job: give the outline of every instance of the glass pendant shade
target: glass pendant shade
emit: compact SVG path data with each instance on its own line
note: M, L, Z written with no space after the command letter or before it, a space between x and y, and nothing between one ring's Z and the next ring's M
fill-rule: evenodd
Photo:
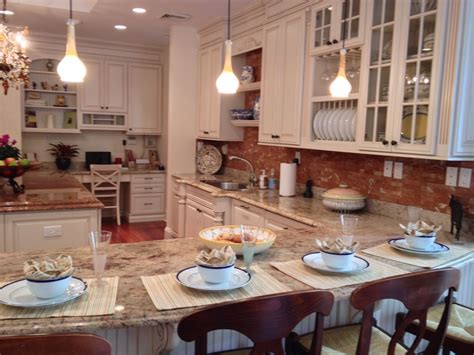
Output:
M65 82L69 82L78 83L83 82L87 71L84 64L77 55L75 39L75 26L77 23L77 21L70 19L67 23L68 28L67 39L66 52L64 58L60 62L57 67L57 71L60 77L61 81Z
M352 90L352 85L348 80L346 76L346 53L347 53L346 49L341 49L340 54L340 58L338 74L334 80L331 84L329 89L332 97L341 98L347 98Z
M216 81L216 85L219 93L224 94L234 94L237 92L239 85L239 81L233 71L232 64L232 41L226 39L225 46L225 58L224 67L222 72Z

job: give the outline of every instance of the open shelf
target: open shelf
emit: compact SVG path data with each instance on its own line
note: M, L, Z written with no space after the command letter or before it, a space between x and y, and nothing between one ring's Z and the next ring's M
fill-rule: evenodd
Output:
M38 74L53 75L58 76L58 73L55 71L50 71L52 72L47 71L35 70L30 70L30 73L33 74Z
M23 132L34 133L65 133L78 134L82 132L78 129L56 128L37 128L23 127L22 130Z
M260 90L261 86L261 82L252 82L254 83L246 84L240 84L238 90L238 92L240 92L255 91Z
M231 120L231 124L238 127L259 127L259 120Z
M78 109L76 107L72 107L66 106L67 107L54 106L50 106L32 105L25 105L26 108L44 109L50 109L67 110L74 110Z
M47 93L64 94L68 94L75 95L78 93L74 91L66 91L50 90L32 89L25 89L25 92L32 92Z
M329 95L323 96L314 96L311 98L311 102L323 102L338 101L351 100L355 100L359 99L359 94L357 93L352 93L346 98L333 97Z

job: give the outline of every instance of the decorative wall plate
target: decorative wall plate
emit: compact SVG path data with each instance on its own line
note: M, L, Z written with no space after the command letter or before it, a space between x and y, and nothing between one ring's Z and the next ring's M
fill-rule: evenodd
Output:
M200 149L199 149L196 155L196 165L198 172L205 175L214 174L218 172L222 165L222 155L218 148L211 145L205 145Z

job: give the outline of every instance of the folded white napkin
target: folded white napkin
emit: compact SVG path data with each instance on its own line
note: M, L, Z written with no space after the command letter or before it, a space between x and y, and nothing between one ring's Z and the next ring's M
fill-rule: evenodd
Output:
M60 255L54 259L47 257L43 260L29 260L24 263L24 270L26 278L32 280L50 280L64 277L72 275L74 271L72 260L71 256L67 255Z
M235 263L236 258L235 253L230 246L224 246L221 250L213 249L209 252L202 250L195 259L197 264L203 265L222 266L230 265Z

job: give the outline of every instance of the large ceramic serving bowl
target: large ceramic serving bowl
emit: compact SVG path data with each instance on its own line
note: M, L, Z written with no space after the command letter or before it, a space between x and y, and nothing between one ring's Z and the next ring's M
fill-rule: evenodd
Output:
M325 192L321 195L323 199L322 202L325 206L333 210L344 211L352 211L361 209L365 207L365 201L367 197L363 195L357 191L350 188L345 184L341 184L339 187L331 189Z
M26 282L29 289L37 298L46 299L53 298L58 296L64 293L69 286L72 276L67 276L62 278L51 280L34 280L26 279Z
M242 255L242 243L236 243L225 240L217 240L217 238L225 233L231 233L236 235L240 235L240 226L236 225L226 225L222 226L217 226L204 229L199 232L199 237L206 247L210 249L220 249L226 245L231 246L234 251L238 255ZM255 253L260 253L270 248L276 239L276 234L272 230L265 228L260 228L260 233L259 233L256 245ZM246 227L256 231L259 227L250 227L246 226Z

